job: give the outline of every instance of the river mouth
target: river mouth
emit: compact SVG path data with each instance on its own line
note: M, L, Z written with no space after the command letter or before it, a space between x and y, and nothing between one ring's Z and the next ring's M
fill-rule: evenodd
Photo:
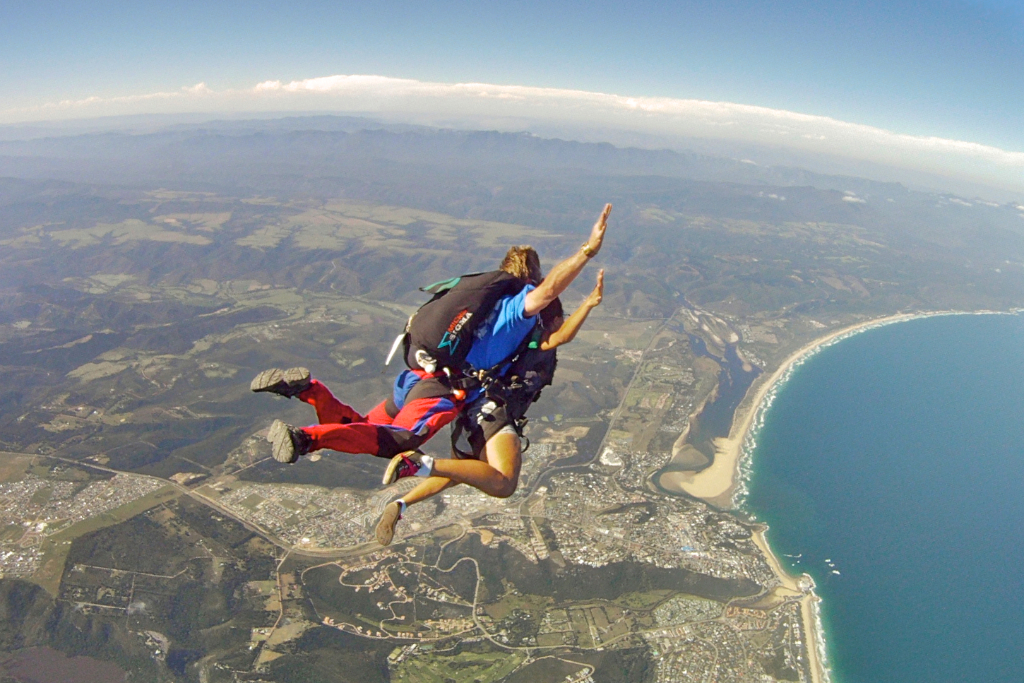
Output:
M663 475L692 475L713 466L715 458L715 440L729 436L737 408L762 370L742 359L735 343L725 345L723 357L712 352L705 341L697 335L686 333L694 356L709 358L718 364L720 368L717 387L695 415L691 416L685 441L677 446L670 461L652 475L651 481L660 492L670 495L684 495L677 486L665 487L661 482Z

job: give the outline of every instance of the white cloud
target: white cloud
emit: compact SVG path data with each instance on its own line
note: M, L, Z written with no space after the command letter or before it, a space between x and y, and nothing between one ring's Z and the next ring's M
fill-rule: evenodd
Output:
M105 115L109 113L122 113L121 107L162 101L185 100L199 96L218 95L223 93L217 93L206 86L203 81L193 86L183 86L179 92L160 92L104 98L93 96L77 100L63 100L34 107L0 111L0 126L7 119L13 119L18 121L43 119L56 113L69 112L84 115ZM18 114L29 115L16 118ZM102 111L103 107L113 111ZM30 116L37 113L44 116Z
M708 138L760 144L831 155L993 183L1024 190L1024 152L1009 151L978 143L934 137L910 135L827 117L743 104L657 97L639 97L578 90L478 83L441 83L368 75L335 75L287 82L267 80L246 89L214 91L202 83L178 91L58 102L27 109L0 111L0 123L49 118L159 112L297 111L308 110L410 116L423 122L448 121L490 123L504 121L510 129L525 128L528 121L544 121L615 129L680 138Z
M861 198L849 195L842 197L843 201L851 203L866 203L866 200Z

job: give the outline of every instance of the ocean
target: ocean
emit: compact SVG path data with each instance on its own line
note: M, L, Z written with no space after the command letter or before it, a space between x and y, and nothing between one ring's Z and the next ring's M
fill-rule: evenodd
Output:
M756 435L744 508L769 525L768 540L776 555L795 574L809 572L817 585L833 683L991 683L1024 681L1024 317L1016 315L958 315L921 318L871 329L824 348L797 367L781 386Z

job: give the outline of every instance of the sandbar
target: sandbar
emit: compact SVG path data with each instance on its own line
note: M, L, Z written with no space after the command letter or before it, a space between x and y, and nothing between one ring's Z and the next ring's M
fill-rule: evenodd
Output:
M698 472L674 470L663 473L657 481L664 489L681 491L721 508L733 508L737 505L736 495L742 484L742 458L749 453L746 445L752 429L770 403L767 399L774 387L788 378L791 370L825 346L868 329L931 315L942 315L950 312L898 314L863 322L837 330L802 347L790 356L769 376L762 375L752 386L737 409L728 437L714 440L715 453L711 465ZM752 537L781 583L771 593L769 598L780 601L799 600L807 655L813 683L826 683L829 679L825 656L824 636L818 608L819 598L814 592L814 582L808 574L795 578L785 570L770 548L763 530L754 533ZM673 458L688 446L685 433L674 445Z
M735 507L736 493L741 484L741 467L746 443L752 427L764 407L765 399L777 384L787 377L793 368L824 347L858 333L881 326L927 316L949 314L949 312L898 314L859 323L837 330L802 347L792 354L769 376L763 375L756 380L737 409L728 437L714 439L715 452L712 465L698 472L667 472L660 477L658 483L665 489L679 491L711 503L719 507ZM677 442L673 454L685 445Z

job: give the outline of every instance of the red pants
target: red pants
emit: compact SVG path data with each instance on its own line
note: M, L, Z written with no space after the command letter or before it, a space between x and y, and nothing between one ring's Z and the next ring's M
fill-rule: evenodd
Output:
M311 451L324 448L347 453L364 453L386 458L390 458L399 453L418 448L456 417L462 405L438 379L423 373L420 381L408 393L400 409L390 400L383 401L364 416L334 397L325 385L314 379L308 389L299 394L298 398L314 407L320 424L301 428L312 440Z

